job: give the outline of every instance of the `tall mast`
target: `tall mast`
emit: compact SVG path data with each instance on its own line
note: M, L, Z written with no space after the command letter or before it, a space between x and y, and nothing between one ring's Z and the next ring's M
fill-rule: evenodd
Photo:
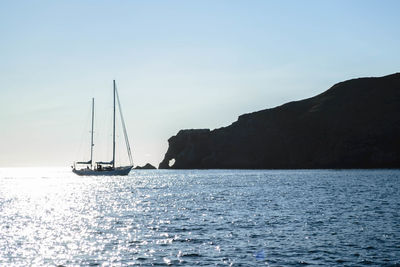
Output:
M116 86L115 80L113 80L113 161L112 159L113 168L115 168L115 115L116 111L115 106L115 102Z
M92 98L92 116L91 133L91 153L90 162L92 168L93 166L93 149L94 145L93 141L94 127L94 98Z

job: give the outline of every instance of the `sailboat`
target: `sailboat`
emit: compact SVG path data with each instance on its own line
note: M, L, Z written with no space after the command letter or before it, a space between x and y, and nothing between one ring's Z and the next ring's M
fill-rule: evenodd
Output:
M75 174L83 176L109 176L124 175L128 175L132 168L133 168L133 164L130 146L125 124L124 119L122 113L120 102L116 86L115 79L113 82L113 149L112 160L107 162L100 161L96 162L93 162L93 154L94 142L93 137L94 129L94 98L92 98L92 110L91 133L90 160L85 162L73 162L72 170ZM130 165L126 166L117 166L116 163L115 150L116 152L116 129L115 125L116 121L116 100L117 100L120 117L121 119L124 136L127 151L129 159Z

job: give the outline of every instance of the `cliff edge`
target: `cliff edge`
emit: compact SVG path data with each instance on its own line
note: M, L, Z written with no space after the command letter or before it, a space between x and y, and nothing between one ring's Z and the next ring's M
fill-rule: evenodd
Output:
M320 95L304 100L292 102L273 108L242 115L230 126L217 129L182 130L168 140L169 144L168 150L159 166L160 169L172 168L177 169L212 169L216 168L239 169L296 169L319 168L400 168L400 73L377 78L360 78L338 83Z

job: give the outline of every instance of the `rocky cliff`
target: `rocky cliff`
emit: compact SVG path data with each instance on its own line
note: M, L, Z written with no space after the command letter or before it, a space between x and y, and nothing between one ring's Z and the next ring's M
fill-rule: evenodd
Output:
M146 169L144 170L152 169L156 169L156 167L155 167L149 163L147 163L143 166L137 166L133 169Z
M216 168L271 169L281 168L286 169L309 168L400 168L400 72L392 75L376 78L360 78L338 83L324 93L308 99L288 103L281 106L252 113L241 115L236 122L228 126L211 131L207 129L193 130L182 130L168 140L169 147L164 159L160 164L158 168L195 169Z

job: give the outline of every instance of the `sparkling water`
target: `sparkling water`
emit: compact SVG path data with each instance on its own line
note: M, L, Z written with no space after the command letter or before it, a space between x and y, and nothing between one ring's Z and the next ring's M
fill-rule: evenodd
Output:
M238 170L134 170L126 177L80 177L73 174L67 169L49 169L30 168L10 169L2 168L0 172L0 266L58 265L63 266L125 266L134 265L151 266L155 265L206 266L293 266L307 265L324 266L400 266L400 170L292 170L288 171Z

